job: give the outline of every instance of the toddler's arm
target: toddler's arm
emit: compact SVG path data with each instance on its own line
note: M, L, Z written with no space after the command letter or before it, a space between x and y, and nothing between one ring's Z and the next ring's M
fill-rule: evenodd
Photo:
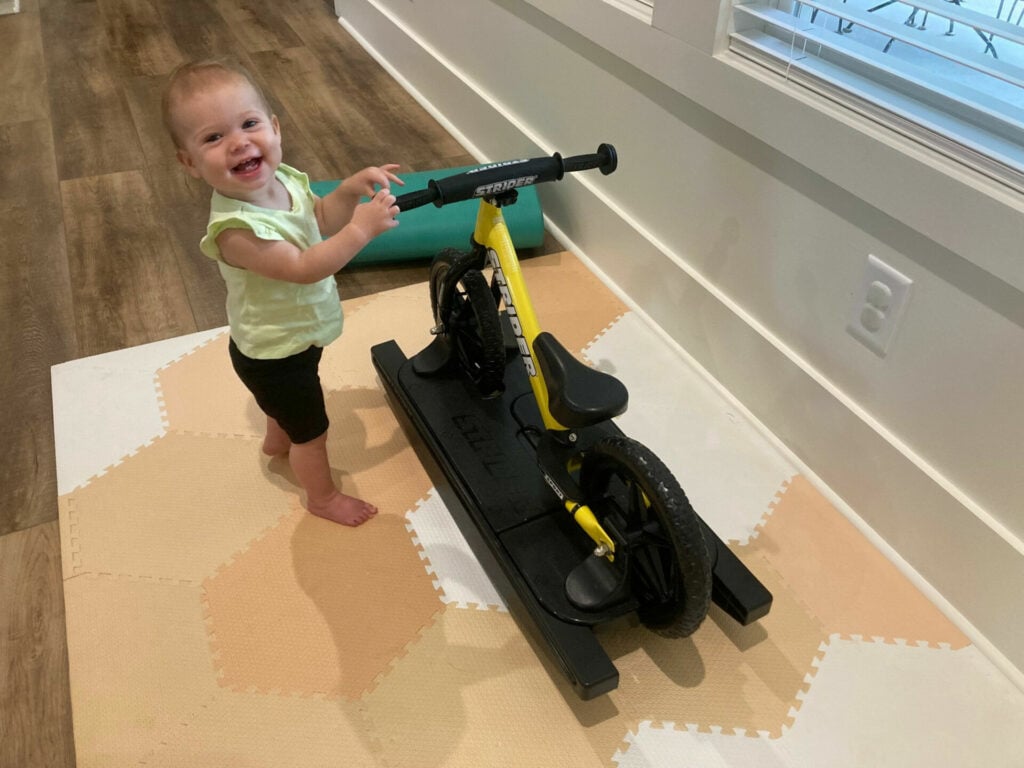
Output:
M323 198L316 201L316 216L321 233L326 237L340 231L351 219L363 196L371 198L381 189L388 189L393 181L401 186L405 183L393 173L399 168L399 164L386 164L379 167L364 168L346 179L334 190Z
M356 205L347 222L337 233L303 251L287 241L259 239L250 229L226 229L217 236L217 243L223 258L229 265L249 270L269 278L298 283L314 283L337 272L356 256L373 238L398 224L395 218L399 211L395 199L388 189L381 189L370 201Z

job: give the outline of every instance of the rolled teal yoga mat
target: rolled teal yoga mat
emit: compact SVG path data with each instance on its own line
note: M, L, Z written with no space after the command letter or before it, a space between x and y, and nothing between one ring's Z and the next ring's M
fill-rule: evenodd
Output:
M437 208L432 204L399 214L400 225L378 236L352 261L357 264L383 263L430 258L444 248L453 247L467 250L474 229L479 200L466 200ZM512 238L517 248L527 248L541 245L544 237L544 226L540 203L534 186L519 189L517 203L502 209ZM396 194L423 189L430 179L440 179L479 166L466 166L430 171L397 174L405 183L404 187L396 186L392 191ZM340 184L340 180L312 181L311 190L320 197L326 195Z

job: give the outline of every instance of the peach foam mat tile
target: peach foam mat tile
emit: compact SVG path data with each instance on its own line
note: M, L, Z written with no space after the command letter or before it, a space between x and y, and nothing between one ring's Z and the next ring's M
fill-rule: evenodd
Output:
M573 710L572 693L558 687L508 613L446 608L364 700L366 718L389 766L442 766L468 768L498 764L512 768L554 765L566 768L583 768L607 762L595 753Z
M156 380L163 401L165 419L168 430L185 432L262 438L265 431L265 418L229 366L226 371L223 364L228 358L229 335L225 332L180 358L163 366L157 371ZM211 386L213 376L217 377L216 386Z
M258 458L260 441L252 438L244 440L184 433L171 433L159 438L88 485L60 497L63 562L66 577L89 574L180 580L196 583L210 574L231 554L278 521L287 510L292 489L267 472Z
M372 364L367 364L368 351L374 344L393 338L407 356L411 356L433 340L429 332L433 324L428 286L424 283L418 283L367 297L354 309L346 301L344 330L341 337L325 349L321 364L321 378L326 389L346 387L355 388L371 388L376 386L377 374Z
M880 639L888 642L907 641L961 648L969 643L961 630L948 618L802 476L796 476L781 493L755 539L741 553L759 553L780 573L789 587L829 633Z
M339 768L387 768L379 759L379 749L370 738L357 705L347 702L321 698L258 694L221 690L210 699L199 703L168 732L164 739L136 764L150 768L182 768L186 766L213 766L229 768Z
M157 746L199 703L215 696L218 690L202 614L199 584L104 576L78 576L65 581L65 602L74 732L78 765L112 768L139 764L141 757Z
M331 424L327 444L329 460L336 472L338 485L346 493L371 501L384 513L403 516L431 487L428 475L418 460L388 399L380 388L334 389L327 394L327 409Z
M325 353L322 375L332 427L328 454L342 488L379 505L379 518L354 530L306 514L287 461L261 455L262 418L233 377L223 329L64 364L53 369L60 523L76 748L81 766L188 765L305 766L679 766L682 755L698 766L909 765L916 753L930 766L961 766L969 753L990 766L1016 766L1011 734L1021 732L1022 694L778 452L738 410L569 254L553 254L524 263L541 315L567 346L623 378L632 395L622 429L654 447L690 492L699 511L776 596L771 614L751 627L739 627L716 608L692 638L667 641L625 618L597 630L620 672L620 688L592 702L579 701L548 658L507 611L451 518L373 371L368 346L395 337L409 356L429 341L429 298L425 283L347 302L345 335Z

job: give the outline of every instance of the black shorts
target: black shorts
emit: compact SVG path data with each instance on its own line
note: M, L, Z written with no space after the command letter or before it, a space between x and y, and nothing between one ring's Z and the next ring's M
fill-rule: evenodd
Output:
M303 352L281 359L255 359L244 356L231 338L229 345L229 351L234 369L263 412L277 421L293 443L299 444L311 441L327 431L329 424L318 369L323 349L313 345Z

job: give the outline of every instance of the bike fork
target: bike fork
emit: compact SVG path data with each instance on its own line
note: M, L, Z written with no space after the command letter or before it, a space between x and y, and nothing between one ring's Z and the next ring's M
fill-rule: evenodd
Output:
M592 509L588 505L577 500L581 495L575 481L568 471L571 462L578 462L578 455L574 456L573 450L554 438L550 433L545 433L535 445L537 452L538 464L546 482L558 497L566 510L580 527L595 543L594 556L607 558L610 562L614 560L616 545L614 540L597 519ZM551 468L555 468L555 472L550 472Z
M593 554L599 557L605 557L610 561L614 561L615 543L601 525L592 510L587 506L564 497L563 502L567 511L571 514L578 525L593 539L596 544Z

